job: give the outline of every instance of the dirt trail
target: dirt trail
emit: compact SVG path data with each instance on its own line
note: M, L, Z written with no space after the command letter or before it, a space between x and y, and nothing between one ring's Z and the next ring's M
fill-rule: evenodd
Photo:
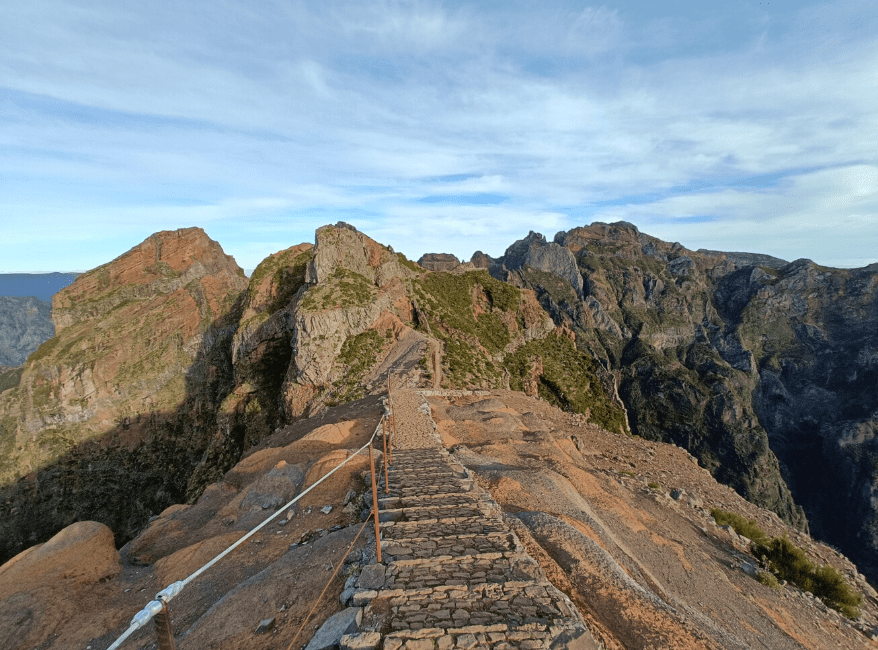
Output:
M442 367L441 358L442 352L441 343L433 339L429 342L431 370L433 379L433 389L441 389L442 373Z

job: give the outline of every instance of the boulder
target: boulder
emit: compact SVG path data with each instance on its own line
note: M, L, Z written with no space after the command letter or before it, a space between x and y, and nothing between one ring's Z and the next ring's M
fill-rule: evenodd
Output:
M355 632L362 619L362 609L358 607L349 607L334 615L325 621L308 644L304 650L329 650L338 646L342 637Z
M240 504L241 511L247 512L255 506L268 510L274 510L293 499L301 489L304 477L304 471L297 465L293 465L281 460L276 466L249 486Z
M72 585L82 585L95 583L115 577L121 570L120 556L114 545L113 533L106 525L92 521L76 522L65 528L45 543L30 548L16 556L0 567L0 597L19 590L25 585L36 586L43 583L55 583L61 580Z

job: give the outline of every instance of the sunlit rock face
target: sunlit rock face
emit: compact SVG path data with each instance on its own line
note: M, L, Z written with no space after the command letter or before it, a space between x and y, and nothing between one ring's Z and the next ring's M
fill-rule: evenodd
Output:
M117 258L83 275L52 298L56 335L41 345L24 363L19 383L0 394L0 480L4 485L1 557L6 557L79 519L96 519L110 525L120 540L131 534L150 511L184 497L190 474L214 432L211 422L214 401L231 374L229 364L218 355L234 331L226 320L247 282L238 264L199 228L159 232Z
M874 577L878 577L878 515L872 493L878 465L874 440L878 411L876 351L878 347L878 305L875 300L878 264L855 270L828 269L805 259L790 263L766 255L689 250L639 232L635 226L622 222L614 224L597 223L557 234L553 240L574 254L583 279L584 299L576 302L564 286L525 264L516 273L519 283L536 288L542 304L558 323L566 323L576 332L578 340L614 374L634 432L650 439L670 441L688 449L717 477L751 500L773 510L797 526L806 526L806 514L816 534L845 550ZM522 249L540 237L533 235L510 248Z

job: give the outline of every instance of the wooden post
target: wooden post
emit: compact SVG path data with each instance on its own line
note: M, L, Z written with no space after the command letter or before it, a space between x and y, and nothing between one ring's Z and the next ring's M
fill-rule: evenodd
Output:
M158 650L175 650L175 644L173 632L169 614L166 603L162 600L162 610L154 616L155 627L158 639Z
M382 562L379 519L378 506L377 485L376 480L374 458L372 450L372 446L370 443L369 450L373 498L373 511L375 531L376 540L377 558L378 563Z
M385 493L389 495L390 490L388 470L388 452L387 435L386 418L382 423L382 435L384 454L383 461L384 459L385 487Z

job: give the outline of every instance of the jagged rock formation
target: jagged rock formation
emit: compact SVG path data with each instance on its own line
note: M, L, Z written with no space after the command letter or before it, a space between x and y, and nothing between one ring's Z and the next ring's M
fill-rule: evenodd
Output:
M418 259L417 264L426 269L432 271L452 271L461 263L453 254L439 253L428 253L423 255Z
M582 277L577 267L576 260L571 251L555 242L548 243L543 235L531 231L527 237L511 245L497 262L509 270L520 270L526 268L553 274L569 283L579 299L583 297L583 282Z
M871 576L878 577L878 513L871 504L875 468L873 442L876 422L874 349L878 349L874 288L878 278L878 265L850 271L822 268L804 259L790 264L766 255L689 250L640 233L634 225L623 223L591 225L556 234L554 241L574 254L584 282L584 300L578 301L550 276L541 276L525 264L508 279L534 289L557 324L565 324L577 333L577 342L617 377L619 393L625 404L633 432L648 438L673 442L690 450L713 475L751 500L773 510L797 526L806 526L805 513L818 534L854 557ZM533 234L509 250L527 249L542 238Z
M54 328L51 318L51 304L34 297L9 297L0 295L0 366L15 367L22 365L27 357L41 344L54 335Z
M741 267L748 266L759 266L780 269L786 266L790 262L768 255L755 253L739 252L726 252L703 249L698 249L697 253L714 256L721 256Z

